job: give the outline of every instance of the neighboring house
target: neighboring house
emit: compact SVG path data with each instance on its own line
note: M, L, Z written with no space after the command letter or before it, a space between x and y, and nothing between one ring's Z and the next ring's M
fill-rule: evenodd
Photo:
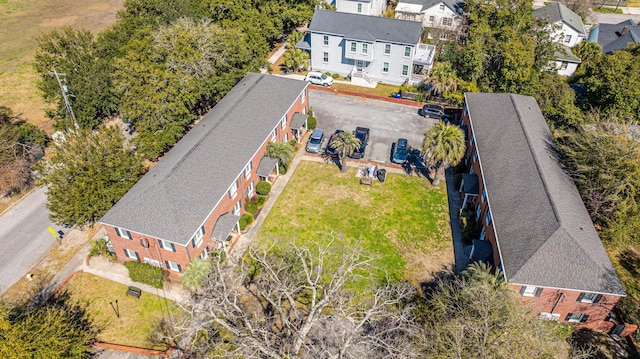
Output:
M342 12L357 14L367 15L372 16L381 16L384 12L386 10L387 2L386 0L336 0L335 3L337 11Z
M640 43L640 27L630 19L617 24L598 24L591 29L588 40L593 42L597 42L601 47L603 53L608 54L613 51L620 50L627 48L630 43Z
M342 76L350 76L351 81L368 83L377 82L400 85L410 80L413 74L427 74L432 65L435 48L431 45L421 44L422 25L416 22L382 17L375 17L318 9L314 13L307 36L295 46L310 51L310 65L313 70L318 71L336 73Z
M571 48L581 41L585 40L587 35L585 27L580 16L566 7L566 6L560 3L555 2L539 9L534 10L533 14L535 18L545 19L550 22L552 26L551 33L557 42L561 43Z
M308 86L306 82L269 75L249 73L212 109L101 219L119 261L138 260L164 268L175 274L181 272L190 261L198 257L206 258L211 251L220 248L226 249L231 232L236 231L239 218L244 212L245 199L254 196L257 183L262 179L271 179L278 170L278 159L263 156L269 141L289 141L293 135L291 124L308 111Z
M493 93L465 93L465 103L462 119L462 126L466 134L468 148L466 162L473 181L464 175L461 191L470 190L469 196L465 195L465 202L476 208L476 217L482 231L477 240L484 242L476 249L501 273L512 288L520 293L522 301L531 305L535 314L564 323L580 323L586 327L597 329L611 329L616 325L606 320L619 299L626 294L603 246L573 181L560 164L554 139L535 99L529 96Z
M576 70L581 61L582 60L571 52L571 49L562 44L560 49L555 55L556 60L555 63L555 68L558 74L562 76L571 76Z
M430 39L443 40L453 40L463 34L465 21L461 10L458 6L456 0L400 0L395 9L395 18L421 22L425 28L429 30L428 36Z

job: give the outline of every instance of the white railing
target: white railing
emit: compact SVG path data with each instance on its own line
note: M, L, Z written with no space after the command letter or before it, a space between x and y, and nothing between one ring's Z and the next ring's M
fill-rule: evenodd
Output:
M351 74L351 78L360 78L364 79L367 83L371 83L371 79L367 73L363 71L361 71L354 69Z

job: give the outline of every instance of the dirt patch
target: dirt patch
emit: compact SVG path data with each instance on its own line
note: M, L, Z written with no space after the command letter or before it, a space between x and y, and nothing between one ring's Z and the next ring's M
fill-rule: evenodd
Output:
M124 0L85 0L77 2L71 2L63 0L6 0L0 2L0 66L0 106L7 106L26 120L44 129L51 135L51 122L45 116L45 110L48 106L42 99L36 87L38 77L33 67L33 60L37 47L36 38L53 30L68 26L78 29L89 30L95 33L114 23L116 19L116 12L124 8Z

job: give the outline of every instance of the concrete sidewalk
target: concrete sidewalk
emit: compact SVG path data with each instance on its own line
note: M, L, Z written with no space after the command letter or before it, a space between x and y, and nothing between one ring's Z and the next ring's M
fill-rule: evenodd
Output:
M459 211L461 207L459 193L455 187L454 182L454 168L448 168L445 172L446 181L450 214L450 222L453 241L455 264L455 273L459 274L467 268L469 264L469 258L464 252L464 245L462 242L462 236L459 218Z

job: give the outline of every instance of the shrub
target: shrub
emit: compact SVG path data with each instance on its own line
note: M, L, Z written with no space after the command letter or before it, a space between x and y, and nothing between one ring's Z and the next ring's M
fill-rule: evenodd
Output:
M102 255L106 257L110 257L112 255L111 254L108 249L107 242L104 238L100 238L100 239L93 240L89 243L91 243L91 248L89 252L89 256L91 257L98 256Z
M279 171L281 175L282 175L286 174L287 170L287 167L283 165L285 164L280 163L279 166Z
M338 79L340 76L339 74L335 73L330 76L334 79Z
M317 122L316 118L310 115L307 119L307 127L309 130L313 130L316 128Z
M260 181L256 186L256 192L261 195L265 196L269 194L271 189L271 185L269 182L265 181Z
M250 213L253 214L255 214L257 211L258 207L256 203L248 202L245 205L245 210Z
M253 215L249 213L242 215L239 221L240 230L243 231L251 224L253 223L254 219Z
M481 231L481 227L476 220L476 212L474 208L468 208L470 209L461 210L459 215L461 229L462 233L462 240L464 244L468 245L472 244L473 239L478 239Z
M331 73L327 71L328 72L323 73L327 76L330 77L332 76L332 73Z
M258 208L262 208L266 202L266 196L257 196L257 204Z
M137 282L145 284L150 285L156 288L162 288L162 284L165 277L165 273L161 268L153 266L147 263L143 263L135 261L128 261L124 263L126 268L129 270L129 275L131 280Z

